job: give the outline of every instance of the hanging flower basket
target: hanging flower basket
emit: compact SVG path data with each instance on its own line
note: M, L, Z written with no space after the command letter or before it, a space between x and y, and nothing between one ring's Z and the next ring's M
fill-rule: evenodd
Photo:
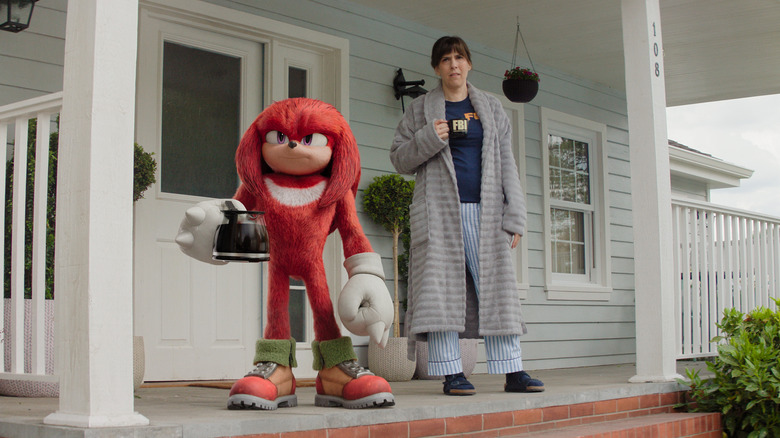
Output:
M535 70L520 30L519 15L517 21L517 25L512 63L510 69L505 71L502 86L503 92L508 99L513 102L524 103L529 102L535 97L538 92L540 79ZM522 41L524 47L531 65L531 69L516 66L518 42Z
M537 95L539 87L538 79L536 80L524 78L512 78L506 79L502 82L502 87L504 94L510 101L518 103L525 103L529 102Z

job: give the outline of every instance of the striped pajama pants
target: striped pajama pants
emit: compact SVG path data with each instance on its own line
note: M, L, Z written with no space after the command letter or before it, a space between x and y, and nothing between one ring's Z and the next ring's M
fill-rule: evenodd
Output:
M449 375L459 373L463 371L457 331L447 332L428 332L428 375ZM493 374L505 374L523 370L522 359L519 335L484 336L485 342L488 373ZM479 298L479 262L478 258L479 238L480 204L476 203L461 203L461 216L465 248L466 266L473 278L476 292Z

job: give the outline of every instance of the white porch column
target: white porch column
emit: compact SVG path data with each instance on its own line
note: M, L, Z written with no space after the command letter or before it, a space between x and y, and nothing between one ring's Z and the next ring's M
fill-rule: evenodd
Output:
M132 341L132 191L138 0L79 0L68 2L57 194L56 263L56 299L57 373L60 377L59 410L43 419L46 424L82 427L102 427L146 425L150 421L134 411Z
M669 381L679 377L676 372L674 286L670 173L667 133L664 71L659 0L621 0L628 114L634 238L637 375L631 378L631 382Z

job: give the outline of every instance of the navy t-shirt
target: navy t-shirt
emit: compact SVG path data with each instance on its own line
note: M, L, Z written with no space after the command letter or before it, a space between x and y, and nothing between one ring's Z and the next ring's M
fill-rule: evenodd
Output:
M481 171L481 159L483 136L482 125L468 97L464 100L459 102L445 101L446 120L461 119L466 119L468 123L467 137L461 138L449 138L449 144L456 173L458 190L461 202L480 203Z

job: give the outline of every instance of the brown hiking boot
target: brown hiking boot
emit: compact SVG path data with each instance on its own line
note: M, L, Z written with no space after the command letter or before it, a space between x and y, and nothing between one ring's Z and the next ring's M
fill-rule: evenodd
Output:
M395 402L390 386L384 378L375 375L368 370L362 367L354 360L347 360L329 368L320 369L316 381L316 388L315 405L324 407L341 406L350 409L356 409L374 407L393 406Z
M297 397L295 393L296 382L291 367L277 364L273 362L259 362L255 369L233 384L228 401L228 409L274 410L280 407L292 407L297 406Z

